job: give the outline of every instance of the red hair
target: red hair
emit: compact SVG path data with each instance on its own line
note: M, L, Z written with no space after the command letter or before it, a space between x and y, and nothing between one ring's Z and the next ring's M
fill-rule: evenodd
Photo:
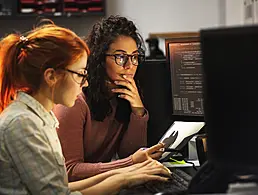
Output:
M64 68L69 65L74 63L82 57L85 52L89 55L90 52L88 47L84 41L69 29L63 28L53 24L49 24L37 28L27 33L27 37L21 37L17 34L11 34L4 38L0 43L0 112L9 104L11 100L15 98L17 90L25 89L31 92L36 92L40 87L42 76L47 68L53 68L55 69Z

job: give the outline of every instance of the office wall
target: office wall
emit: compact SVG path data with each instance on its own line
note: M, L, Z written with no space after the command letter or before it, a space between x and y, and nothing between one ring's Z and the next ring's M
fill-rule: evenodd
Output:
M243 4L244 0L226 0L226 24L227 26L242 25L244 21L244 19L243 12L244 12L243 8Z
M221 25L220 10L220 4L221 0L156 0L107 0L108 4L107 14L118 14L123 15L128 17L136 22L144 38L147 38L150 32L169 32L192 31L197 31L201 28L218 26Z

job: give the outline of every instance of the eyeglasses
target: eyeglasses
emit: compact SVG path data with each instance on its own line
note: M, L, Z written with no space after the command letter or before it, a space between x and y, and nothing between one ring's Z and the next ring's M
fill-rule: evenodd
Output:
M80 88L81 87L86 83L88 77L87 70L84 70L84 73L82 74L72 70L65 68L62 69L68 72L72 73L73 76L72 77L76 83L80 84Z
M128 54L104 54L107 56L113 56L115 59L115 63L120 66L125 66L128 61L129 57L133 65L137 66L142 62L144 61L144 55L140 54L130 54L132 55Z

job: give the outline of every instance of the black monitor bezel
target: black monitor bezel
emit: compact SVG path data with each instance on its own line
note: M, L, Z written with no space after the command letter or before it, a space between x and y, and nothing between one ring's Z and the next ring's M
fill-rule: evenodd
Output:
M199 42L200 44L200 37L198 36L193 36L191 37L183 37L169 38L165 39L166 60L166 63L170 73L171 91L172 94L173 93L172 76L171 74L170 59L169 44L172 43L176 43L193 42ZM203 122L204 120L204 114L201 116L194 116L180 115L176 115L174 114L173 105L173 96L171 93L172 108L172 117L174 121L184 121L199 122Z

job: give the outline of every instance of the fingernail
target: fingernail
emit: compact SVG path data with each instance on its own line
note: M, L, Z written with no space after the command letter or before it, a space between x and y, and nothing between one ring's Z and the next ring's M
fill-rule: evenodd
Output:
M124 75L122 76L125 78L128 76Z
M165 148L161 148L157 151L164 152L165 150Z
M170 175L172 173L170 169L163 165L165 169L166 170L167 170Z
M140 149L142 150L146 150L148 148L144 147L142 148Z

